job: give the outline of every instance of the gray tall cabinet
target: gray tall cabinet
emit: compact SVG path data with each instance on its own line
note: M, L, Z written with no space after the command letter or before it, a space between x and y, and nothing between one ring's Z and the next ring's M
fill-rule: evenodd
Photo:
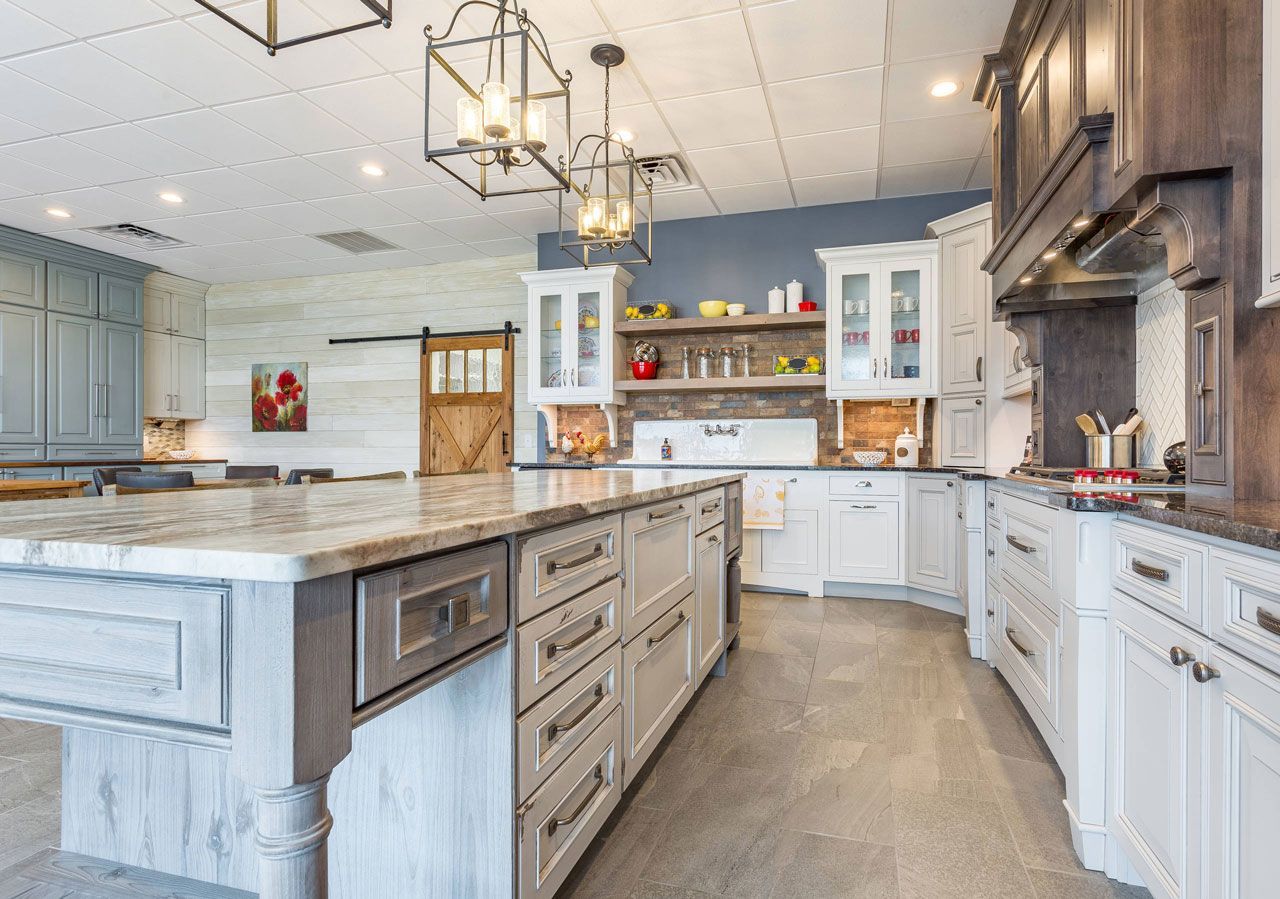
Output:
M141 452L143 403L143 280L152 266L0 226L0 461L140 456Z

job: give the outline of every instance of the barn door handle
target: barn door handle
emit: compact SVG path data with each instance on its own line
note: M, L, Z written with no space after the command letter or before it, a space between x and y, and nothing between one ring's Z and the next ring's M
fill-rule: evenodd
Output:
M508 454L507 442L509 435L505 430L501 432L501 454L505 456Z

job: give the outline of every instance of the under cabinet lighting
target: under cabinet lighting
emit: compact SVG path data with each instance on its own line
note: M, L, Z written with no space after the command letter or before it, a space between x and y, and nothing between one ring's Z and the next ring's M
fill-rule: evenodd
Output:
M1035 279L1030 275L1026 275L1019 279L1019 283L1024 284L1029 284Z
M1042 259L1046 261L1050 261L1057 257L1058 253L1058 249L1051 249L1043 254Z
M1091 219L1087 217L1081 217L1073 222L1072 224L1076 229L1087 227L1090 223Z
M361 172L371 177L384 177L386 174L386 170L375 164L366 164L361 167Z
M64 209L54 207L45 209L46 214L52 217L60 219L69 219L74 217L70 212Z
M930 94L935 98L945 98L956 94L960 89L960 83L950 80L943 80L933 84L929 90Z
M175 204L180 204L185 202L185 199L179 194L175 192L163 192L158 194L159 199L168 203Z

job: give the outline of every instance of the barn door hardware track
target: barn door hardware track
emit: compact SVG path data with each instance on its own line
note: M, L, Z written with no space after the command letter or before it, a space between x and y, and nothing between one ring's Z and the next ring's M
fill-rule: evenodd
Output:
M421 344L421 352L424 356L427 351L427 342L432 336L440 338L504 335L504 350L508 349L512 335L521 333L521 328L513 326L511 321L506 321L502 328L472 330L433 334L428 326L423 326L420 334L394 335L384 335L349 338L329 338L329 345L412 340L419 340Z

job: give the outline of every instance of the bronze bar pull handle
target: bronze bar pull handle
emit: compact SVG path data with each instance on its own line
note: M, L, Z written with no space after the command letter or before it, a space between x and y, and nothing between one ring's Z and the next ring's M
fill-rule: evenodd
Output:
M1006 540L1009 545L1021 552L1025 554L1032 554L1036 551L1035 547L1025 544L1015 537L1011 535L1006 535Z
M1014 637L1016 630L1010 627L1006 627L1005 631L1007 639L1020 654L1028 658L1032 657L1036 654L1034 650L1030 650L1025 647Z
M550 742L554 742L560 734L576 727L584 721L604 700L604 688L602 684L597 684L594 693L595 699L590 703L577 715L571 720L565 723L552 723L548 728L548 738Z
M1259 626L1271 633L1276 635L1280 635L1280 618L1276 617L1260 607L1256 609L1255 617Z
M565 643L552 643L547 648L547 658L554 658L557 654L569 651L581 645L603 630L605 626L602 615L595 615L592 627L577 637Z
M1169 581L1169 571L1158 567L1147 565L1133 558L1130 563L1131 570L1135 573L1150 580L1165 581Z
M647 646L651 647L661 642L677 630L682 623L687 619L685 613L682 609L679 613L675 622L661 634L656 637L649 637L647 641Z
M557 560L549 560L546 567L548 575L555 574L558 570L573 569L585 564L604 555L604 548L602 543L596 543L592 551L582 556L567 562L561 562Z
M661 513L649 512L647 517L649 521L664 519L676 514L684 509L684 504L680 504L675 507Z
M558 828L571 825L579 818L605 784L602 765L597 764L594 773L596 784L569 816L562 819L553 819L548 825L548 834L553 836Z
M976 378L979 383L983 383L983 356L978 356L976 363Z

